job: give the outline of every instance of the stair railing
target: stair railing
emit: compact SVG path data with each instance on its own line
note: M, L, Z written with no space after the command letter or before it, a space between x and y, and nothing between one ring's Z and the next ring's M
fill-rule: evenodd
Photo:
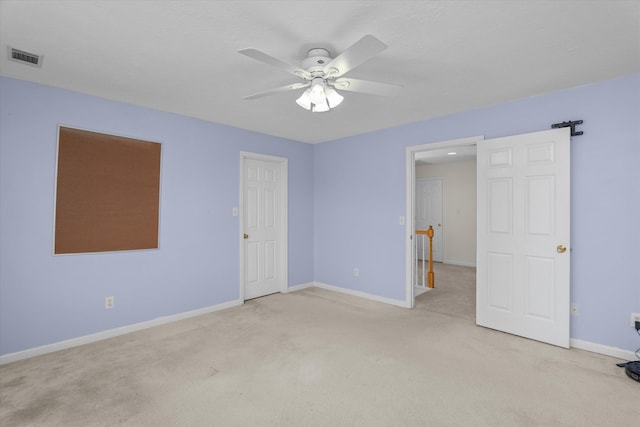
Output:
M434 231L431 224L427 230L416 230L415 235L416 233L416 286L434 288L433 256L433 243ZM421 239L422 255L422 276L418 278L419 261L418 252L418 239ZM425 269L426 263L425 258L425 241L427 237L429 240L429 250L428 265L429 269L427 274L425 275ZM425 285L425 277L427 280ZM420 278L421 280L422 283L420 285Z

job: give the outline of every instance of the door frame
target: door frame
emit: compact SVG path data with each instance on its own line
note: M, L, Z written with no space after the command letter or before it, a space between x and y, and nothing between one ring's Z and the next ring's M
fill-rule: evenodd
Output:
M415 300L413 284L414 265L413 260L413 235L414 225L415 189L415 154L418 152L428 151L438 149L472 145L484 140L484 136L469 137L413 146L406 147L406 191L405 252L405 306L409 308L414 308L415 304Z
M239 221L239 230L238 237L240 244L240 268L239 299L243 305L245 301L245 262L246 258L244 241L243 237L244 231L245 216L244 199L245 181L244 177L245 165L245 161L250 159L275 163L279 164L280 180L280 230L279 237L280 243L279 259L280 261L278 267L281 278L280 293L286 293L288 288L288 159L286 158L250 152L241 151L240 156Z

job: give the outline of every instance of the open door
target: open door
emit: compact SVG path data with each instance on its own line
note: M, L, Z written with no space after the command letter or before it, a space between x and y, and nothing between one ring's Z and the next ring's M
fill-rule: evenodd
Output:
M477 146L478 215L477 220L477 298L476 321L478 325L568 348L569 344L570 282L570 129L563 128L552 130L482 141Z

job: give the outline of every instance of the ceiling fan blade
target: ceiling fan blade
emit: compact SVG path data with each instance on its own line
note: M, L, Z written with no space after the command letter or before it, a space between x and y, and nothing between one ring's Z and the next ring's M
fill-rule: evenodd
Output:
M258 93L250 95L244 97L242 99L251 100L274 94L295 90L307 87L310 85L310 81L306 83L296 83L288 85Z
M257 60L280 69L289 73L297 76L302 78L309 79L310 77L310 73L302 68L286 63L274 57L267 54L256 49L248 48L237 51L240 53L249 57Z
M398 85L351 78L340 78L330 83L335 89L347 91L364 93L382 96L393 96L399 93L403 86Z
M335 58L328 64L323 69L326 75L334 78L343 75L372 57L378 53L389 47L372 35L366 35L341 54Z

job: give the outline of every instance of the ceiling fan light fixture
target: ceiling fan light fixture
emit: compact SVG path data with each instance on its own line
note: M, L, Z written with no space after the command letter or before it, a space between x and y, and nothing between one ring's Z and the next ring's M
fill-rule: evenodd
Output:
M325 112L331 110L329 104L326 98L317 104L312 101L311 89L306 89L303 93L296 101L297 104L303 108L312 112Z
M326 101L325 86L323 78L313 78L310 89L310 99L313 104L320 104Z
M344 97L331 87L327 86L322 78L317 78L312 81L310 88L306 89L300 97L295 101L298 105L307 110L314 112L325 112L338 106L343 101Z
M325 98L325 101L318 104L312 104L311 112L325 112L330 110L330 107Z
M303 93L296 101L297 104L303 108L307 110L311 110L311 104L310 89L306 89Z
M344 99L344 97L338 93L334 88L328 87L325 91L327 101L330 108L334 108L341 104Z

